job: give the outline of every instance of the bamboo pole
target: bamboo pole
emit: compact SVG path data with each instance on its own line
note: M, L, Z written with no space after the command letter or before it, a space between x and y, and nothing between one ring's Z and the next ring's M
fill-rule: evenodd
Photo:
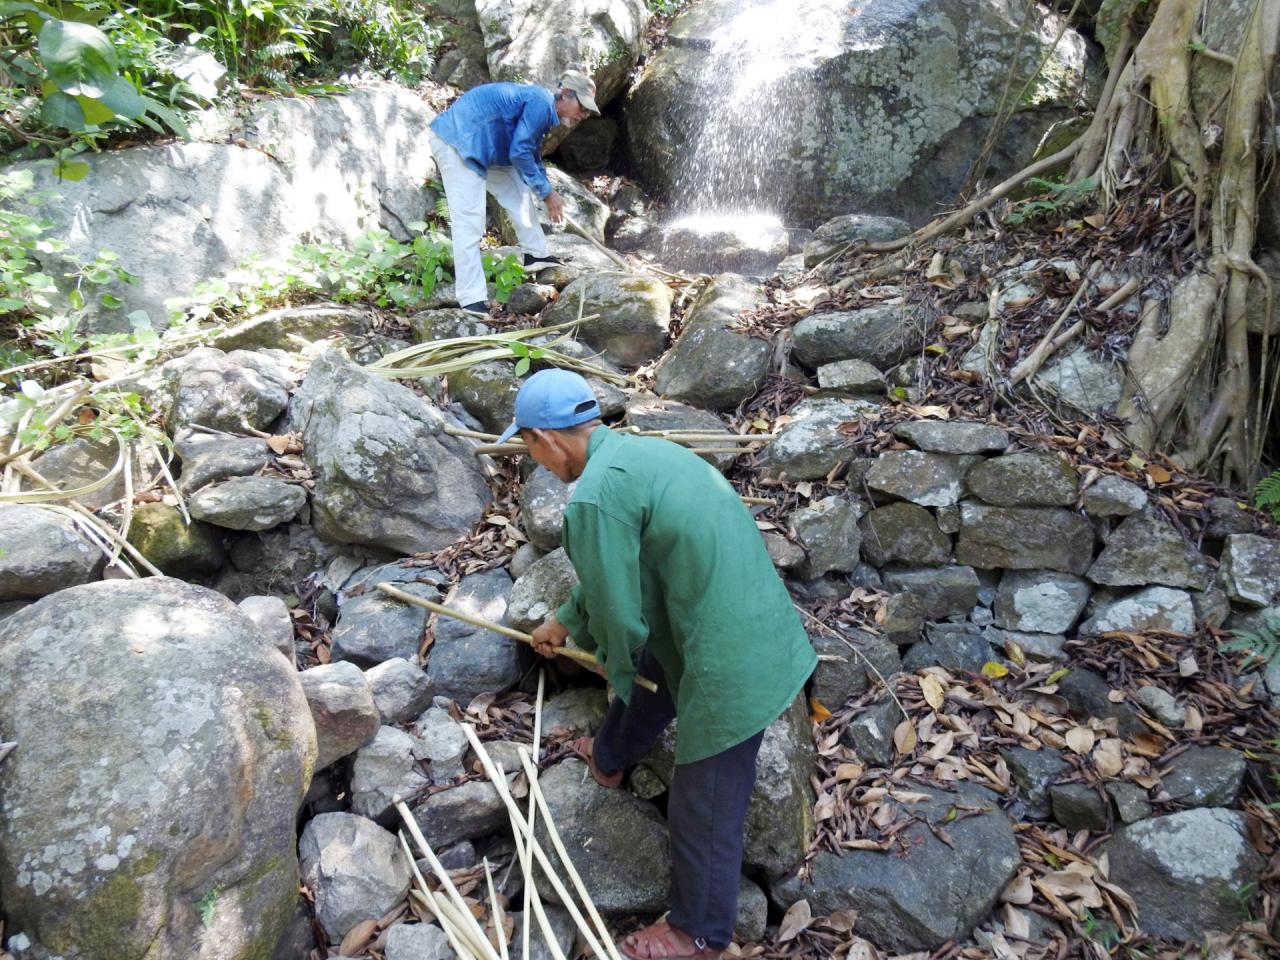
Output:
M491 919L495 937L498 944L501 960L509 960L508 947L503 912L497 898L490 866L486 856L483 861L491 907Z
M540 755L540 747L542 712L546 672L539 668L537 692L535 702L535 713L533 731L533 753L536 773L536 763ZM535 892L531 876L524 886L522 922L522 958L528 958L530 945L530 921L531 899ZM536 806L530 803L527 826L529 833L533 833L536 817Z
M475 960L472 952L463 945L453 927L436 908L430 889L417 866L416 861L405 837L404 831L398 831L397 835L400 841L411 870L422 891L412 891L419 894L418 899L438 920L448 939L451 947L461 960Z
M530 634L415 596L386 583L379 583L377 588L393 598L481 628L490 630L529 645L534 643ZM599 660L590 653L573 647L563 646L556 648L556 654L573 660L598 672L602 668ZM657 692L657 685L652 681L637 675L634 682L650 692Z

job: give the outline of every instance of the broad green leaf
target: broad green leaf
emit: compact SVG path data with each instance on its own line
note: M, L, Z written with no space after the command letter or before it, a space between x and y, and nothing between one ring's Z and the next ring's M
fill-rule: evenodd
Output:
M1009 674L1009 669L1001 663L994 661L987 661L983 666L980 673L985 677L996 679L1004 677Z
M123 305L123 300L109 293L103 293L100 297L100 301L104 307L115 309Z
M175 134L186 141L190 139L190 132L178 112L152 98L142 97L146 112L157 117ZM147 117L141 114L137 118L145 121Z
M516 376L522 376L527 373L530 367L530 360L526 357L522 357L517 363L514 370Z
M117 111L110 106L105 101L81 95L75 98L83 111L85 123L100 126L117 116Z
M109 38L99 29L88 24L61 20L50 20L41 28L38 39L38 51L51 80L66 94L101 97L116 79L117 60L114 48Z
M63 92L56 91L45 100L41 113L41 120L48 127L73 131L82 131L86 125L84 113L75 97Z
M90 166L87 162L78 160L60 160L55 163L55 172L61 179L74 182L82 180L90 171Z
M37 382L33 380L26 380L21 383L20 388L23 395L29 399L37 401L44 397L45 391L43 387Z

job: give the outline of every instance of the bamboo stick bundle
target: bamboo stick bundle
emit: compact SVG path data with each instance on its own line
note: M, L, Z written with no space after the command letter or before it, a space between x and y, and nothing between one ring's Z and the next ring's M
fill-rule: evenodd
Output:
M537 771L536 764L541 752L540 748L542 713L546 672L540 668L538 678L533 731L533 751L535 780ZM531 875L524 886L524 893L522 919L522 958L529 958L531 918L530 920L531 898L537 894ZM533 834L536 818L536 807L530 803L527 827L529 833Z

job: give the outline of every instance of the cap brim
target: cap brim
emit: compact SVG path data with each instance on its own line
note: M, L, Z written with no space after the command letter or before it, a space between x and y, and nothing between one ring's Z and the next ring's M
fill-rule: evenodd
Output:
M502 432L497 441L498 444L502 444L508 442L520 429L517 423L513 422Z
M594 99L590 94L578 93L577 96L580 104L590 112L595 115L600 116L600 111Z

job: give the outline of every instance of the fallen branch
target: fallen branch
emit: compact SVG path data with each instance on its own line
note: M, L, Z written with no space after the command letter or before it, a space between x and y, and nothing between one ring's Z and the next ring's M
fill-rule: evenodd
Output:
M1035 375L1043 364L1061 344L1054 339L1059 328L1074 309L1100 269L1102 261L1095 261L1088 271L1066 307L1031 353L1014 367L1010 375L1011 383L1016 384ZM1083 328L1083 324L1079 322L1070 332L1072 337Z

